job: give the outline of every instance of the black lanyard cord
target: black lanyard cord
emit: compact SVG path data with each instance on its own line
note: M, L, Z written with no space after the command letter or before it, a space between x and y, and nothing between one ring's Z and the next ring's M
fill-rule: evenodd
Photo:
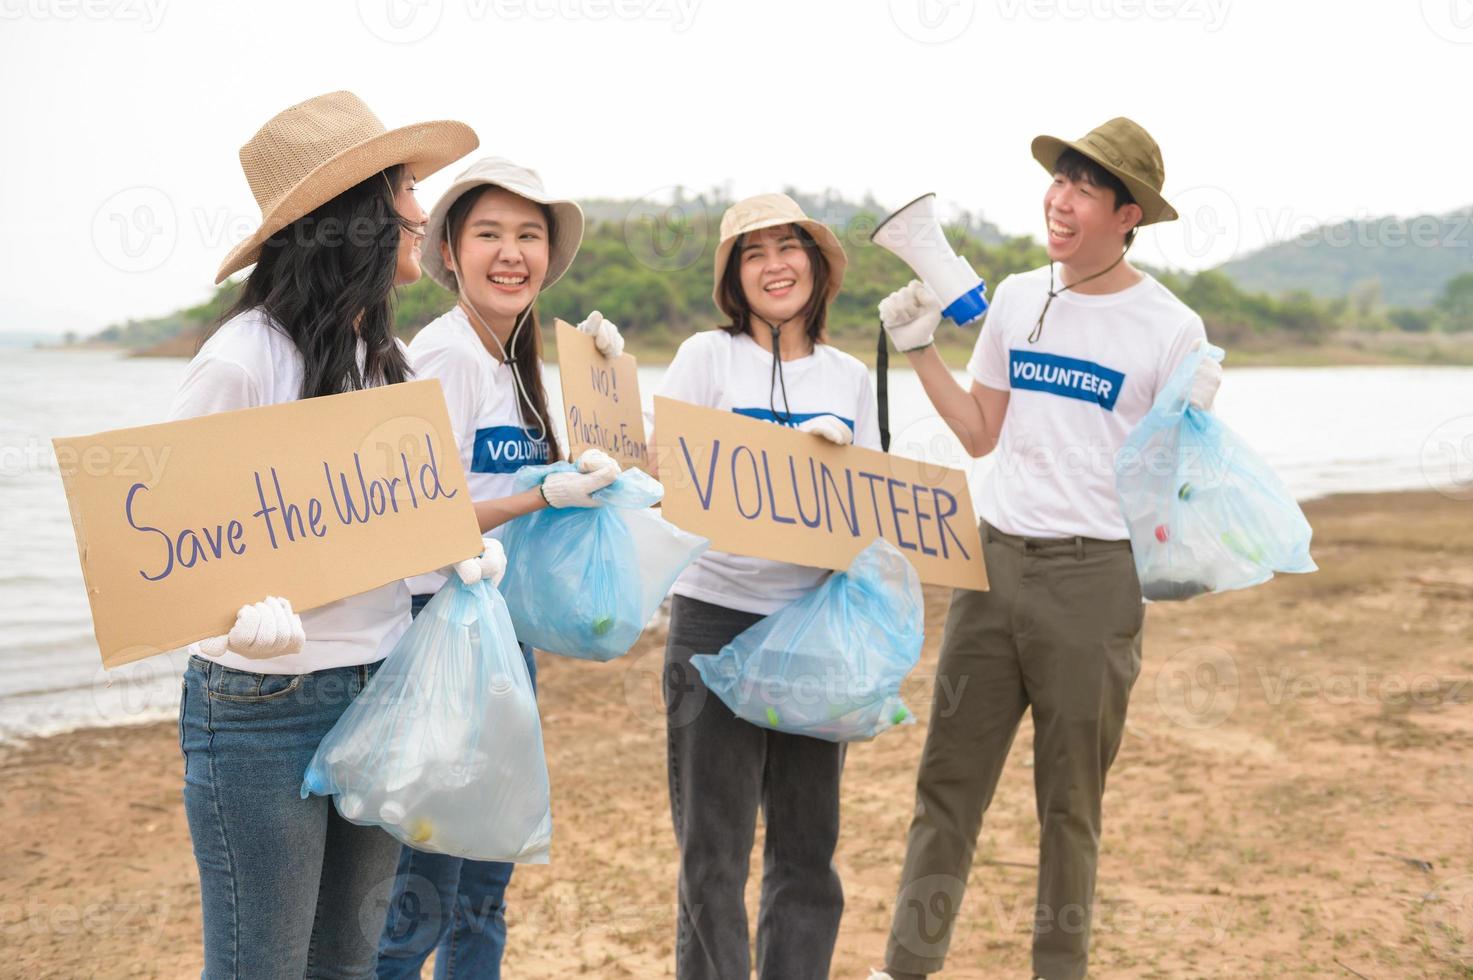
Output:
M1054 263L1050 261L1050 283L1047 300L1032 331L1028 337L1029 344L1036 343L1041 336L1044 318L1049 309L1054 298L1062 293L1106 274L1111 271L1123 261L1131 246L1127 245L1118 258L1103 270L1056 290L1054 288Z
M752 315L768 326L771 331L772 356L773 358L769 389L769 407L775 419L785 425L790 425L793 417L786 392L784 375L782 371L779 344L781 327L796 317L791 317L775 325L754 312ZM780 385L784 401L784 411L779 415L775 403L775 393Z
M889 358L886 333L882 324L879 333L876 362L877 382L877 419L879 426L881 450L888 453L890 441L888 394L888 364Z

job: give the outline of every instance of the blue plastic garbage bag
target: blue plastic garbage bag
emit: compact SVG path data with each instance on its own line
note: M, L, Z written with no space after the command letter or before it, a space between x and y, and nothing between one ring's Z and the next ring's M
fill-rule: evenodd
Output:
M924 631L924 607L919 578L913 567L893 545L878 538L854 558L847 571L834 574L812 592L759 621L732 640L717 655L697 654L691 659L706 685L739 717L762 727L839 742L870 739L897 724L913 724L915 719L898 694L901 683L918 662Z
M663 498L663 485L641 470L624 470L612 484L592 494L601 507L544 509L510 521L502 540L507 556L507 572L500 585L519 639L539 649L584 659L608 662L630 650L682 570L710 545L706 539L682 530L648 509ZM515 485L518 491L536 487L548 474L575 470L573 463L561 462L543 466L523 467L516 475Z
M1312 530L1299 505L1267 463L1213 414L1188 404L1193 374L1204 356L1222 361L1222 349L1205 344L1184 359L1115 458L1116 483L1144 596L1152 601L1186 599L1204 593L1239 589L1266 582L1276 572L1306 573L1318 569L1309 554Z
M534 689L502 598L489 581L467 586L453 575L416 618L372 679L322 740L304 776L301 794L333 795L338 812L354 823L379 826L414 849L476 859L524 863L547 863L552 829L548 775Z

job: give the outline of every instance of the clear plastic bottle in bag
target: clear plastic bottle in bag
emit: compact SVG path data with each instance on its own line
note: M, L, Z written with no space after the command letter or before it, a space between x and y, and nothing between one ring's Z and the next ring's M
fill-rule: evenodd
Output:
M416 849L481 860L546 863L551 836L549 785L535 691L502 597L488 581L467 586L453 576L425 607L367 685L321 742L304 776L302 794L333 795L340 815L356 823L379 826Z
M1202 358L1223 359L1223 350L1206 344L1186 356L1115 458L1116 486L1144 597L1153 601L1178 600L1260 584L1279 572L1305 573L1317 570L1309 552L1312 530L1297 503L1268 464L1212 413L1189 404L1192 379Z
M914 723L914 717L899 696L900 684L917 663L924 636L924 606L919 577L910 562L890 543L878 538L852 561L847 571L833 575L807 595L759 621L714 654L697 654L691 661L708 687L739 717L763 727L835 741L867 740L895 725Z

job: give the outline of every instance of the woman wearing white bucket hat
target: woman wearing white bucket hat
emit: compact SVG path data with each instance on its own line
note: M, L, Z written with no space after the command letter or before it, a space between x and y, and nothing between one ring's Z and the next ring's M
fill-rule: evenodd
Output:
M827 977L843 906L842 887L832 862L839 829L839 787L844 755L842 744L761 728L741 719L707 689L691 662L693 654L715 654L739 633L823 583L827 570L707 550L674 584L665 673L669 789L680 856L676 965L679 980L745 980L751 974L744 890L758 809L763 812L766 834L756 948L759 980L822 980ZM834 443L880 448L875 398L866 366L824 342L827 307L841 287L847 257L831 229L807 217L786 194L765 194L733 204L723 216L715 259L713 299L730 324L685 340L660 385L660 395L797 428Z
M416 378L438 378L444 391L453 430L483 531L491 531L481 563L498 579L506 564L497 536L503 523L542 507L597 506L590 494L614 481L620 466L604 453L589 450L578 461L581 472L552 474L539 489L512 493L516 472L525 466L544 464L562 456L551 426L541 374L540 335L534 301L568 269L581 242L584 218L577 203L548 195L537 173L502 158L482 158L463 172L434 206L428 223L423 265L430 277L458 295L456 306L421 330L408 346ZM514 865L417 851L404 847L380 947L378 974L382 980L417 977L431 950L436 950L436 977L498 978L506 939L505 894ZM608 357L622 354L623 341L614 325L595 312L579 325ZM416 613L446 579L441 573L410 579ZM529 675L535 680L536 670L531 648L523 644Z
M301 778L319 743L409 625L409 590L397 582L296 616L285 599L270 598L242 610L231 633L191 646L180 710L186 810L201 881L205 977L373 976L378 920L365 930L365 914L392 877L400 844L378 828L358 826L343 819L325 796L300 797ZM270 119L239 151L243 170L262 211L261 226L227 255L215 281L253 264L237 303L191 362L171 408L174 419L271 404L402 381L408 376L407 353L391 332L393 287L417 281L424 214L414 196L413 183L475 149L476 135L460 122L433 122L388 130L354 94L337 91L293 106Z

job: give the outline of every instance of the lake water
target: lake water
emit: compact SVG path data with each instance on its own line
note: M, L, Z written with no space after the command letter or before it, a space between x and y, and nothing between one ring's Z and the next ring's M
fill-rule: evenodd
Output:
M0 539L4 557L0 585L0 740L93 725L145 722L176 713L182 657L162 656L108 672L100 667L66 503L50 445L51 438L161 421L186 364L178 360L130 359L106 352L0 351ZM1473 368L1230 368L1216 405L1219 416L1263 454L1301 500L1337 492L1429 488L1473 480ZM992 463L965 459L956 440L934 416L912 372L891 372L892 451L966 469L975 487ZM641 385L647 402L663 369L642 368ZM548 376L554 417L561 416L555 368Z

